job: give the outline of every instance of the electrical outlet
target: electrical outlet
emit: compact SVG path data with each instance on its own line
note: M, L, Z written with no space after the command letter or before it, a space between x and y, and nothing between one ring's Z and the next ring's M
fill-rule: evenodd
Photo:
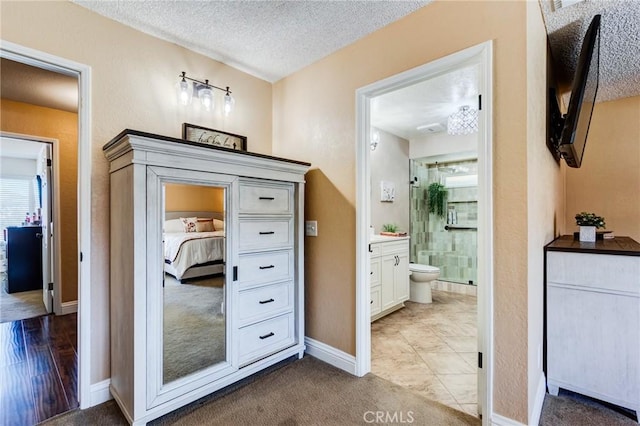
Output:
M306 221L305 224L305 235L308 236L317 236L318 234L318 226L317 221Z

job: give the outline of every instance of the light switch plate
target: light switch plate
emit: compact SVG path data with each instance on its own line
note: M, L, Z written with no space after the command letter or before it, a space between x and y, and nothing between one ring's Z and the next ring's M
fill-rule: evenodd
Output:
M318 226L317 221L306 221L305 224L305 235L308 236L317 236L318 234Z

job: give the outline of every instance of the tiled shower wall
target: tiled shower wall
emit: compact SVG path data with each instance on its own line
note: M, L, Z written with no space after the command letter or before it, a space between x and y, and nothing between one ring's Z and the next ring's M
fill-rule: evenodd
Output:
M411 231L411 262L427 264L440 267L440 280L469 284L477 284L477 186L447 188L447 206L449 210L456 213L456 223L448 225L447 216L439 217L435 214L428 212L428 199L427 188L431 183L438 182L444 185L447 177L477 174L477 160L435 164L427 158L411 160L411 177L417 177L417 181L411 189L410 199ZM449 230L445 229L447 225L451 226Z

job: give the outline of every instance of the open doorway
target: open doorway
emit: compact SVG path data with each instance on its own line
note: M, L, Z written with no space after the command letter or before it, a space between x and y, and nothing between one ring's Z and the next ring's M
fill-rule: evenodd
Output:
M61 251L55 247L52 229L57 228L54 204L56 185L53 170L53 153L57 146L57 140L41 138L37 139L8 134L1 132L0 137L0 226L3 234L0 243L0 278L2 285L0 293L0 323L15 321L47 314L54 312L54 288L59 287L53 284L60 279L59 266L55 255Z
M20 162L35 161L37 181L38 200L20 224L15 216L10 226L31 225L37 222L44 232L42 236L43 247L48 248L53 242L53 249L42 255L53 255L48 262L43 262L42 274L51 288L43 290L43 298L48 312L60 315L77 311L78 278L77 260L78 252L78 77L31 65L7 58L1 58L2 112L1 130L7 146L0 155L13 164ZM31 158L18 158L28 151L30 145L37 154ZM40 146L49 147L41 151ZM9 161L10 156L17 157Z
M487 42L357 90L357 245L357 277L356 374L363 375L372 370L372 329L371 318L372 307L377 306L374 288L369 277L376 277L376 268L371 258L379 251L371 242L379 237L370 238L371 234L378 234L381 229L370 228L371 224L381 228L386 219L376 218L380 223L373 224L372 205L384 198L384 189L389 187L389 181L373 182L372 141L380 145L385 138L397 139L397 135L390 135L391 126L381 133L379 128L374 128L375 99L405 90L411 91L410 87L468 67L477 67L478 85L476 95L483 95L472 104L466 105L471 100L459 100L465 103L456 106L471 106L478 110L478 127L475 153L455 153L413 152L414 161L430 157L434 160L431 167L440 172L434 162L475 161L477 185L475 220L477 231L477 288L477 302L470 303L453 300L457 307L468 308L470 314L477 317L477 328L472 334L470 330L461 330L465 347L460 349L466 354L461 357L461 365L467 369L463 374L477 373L477 411L479 415L491 411L491 343L492 323L491 314L492 268L492 238L491 109L492 99L491 42ZM402 188L408 200L413 186L419 184L409 172L409 160L412 156L407 149ZM406 263L406 270L412 262L420 263L417 257L420 250L426 263L432 262L425 250L414 247L414 258ZM407 205L405 217L405 232L413 234L413 239L420 239L416 232L411 232L409 209ZM410 297L410 291L395 291L402 296L397 302L397 306ZM402 254L396 252L394 266L404 266ZM434 122L423 122L420 130L437 128ZM451 226L452 219L448 215L446 204L442 213ZM468 337L475 336L477 343L472 349ZM470 205L465 207L465 214L472 213ZM402 274L402 278L409 288L409 279ZM436 182L445 181L446 177L437 176ZM460 403L453 398L451 402L462 408ZM408 240L405 251L410 252ZM452 346L448 344L448 349L455 353ZM421 331L427 332L429 327L423 327ZM463 321L469 325L470 317ZM427 185L432 182L425 176ZM385 314L384 309L376 315ZM388 313L394 308L390 304ZM443 381L437 381L444 388ZM442 190L447 188L442 182ZM464 165L469 171L471 166ZM452 187L457 185L451 180ZM467 406L468 412L473 407Z
M75 214L72 219L74 231L72 236L76 253L63 258L71 265L67 269L75 278L73 301L61 299L57 308L55 299L63 297L63 291L53 292L53 308L55 315L38 316L37 321L25 320L28 324L21 324L24 336L27 331L41 332L64 329L68 344L58 358L66 360L54 368L60 373L70 373L66 378L73 395L68 394L66 386L55 402L50 397L56 389L40 389L57 412L65 411L65 403L57 403L66 400L66 407L79 406L85 408L90 406L90 331L89 327L90 309L90 289L89 285L90 267L90 198L91 190L90 179L91 173L89 113L90 109L89 91L90 83L90 68L84 65L8 42L3 42L0 55L3 61L8 60L20 66L28 66L38 72L47 71L51 77L60 76L71 77L75 90L75 106L77 110L73 134L75 157L70 163L74 170L71 190L74 194ZM2 78L3 112L2 118L3 130L20 135L47 135L47 133L18 127L6 127L5 100L13 91L29 88L42 92L42 86L27 79L31 74L23 73L12 79L7 79L3 68ZM14 125L27 122L32 118L24 104L40 106L32 99L13 100L8 98L7 103L14 103L13 114L23 114L23 119L13 120ZM33 419L39 421L51 416L38 411ZM66 318L64 326L51 323L57 318ZM33 392L33 404L37 408L38 393ZM40 300L47 300L43 289ZM69 358L73 358L73 367L69 363ZM17 327L8 327L15 331ZM64 96L58 95L59 100ZM54 236L57 230L53 229Z

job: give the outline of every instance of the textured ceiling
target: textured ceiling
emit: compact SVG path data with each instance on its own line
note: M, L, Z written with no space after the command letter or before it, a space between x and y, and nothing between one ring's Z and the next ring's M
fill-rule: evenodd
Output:
M584 35L594 15L601 14L600 57L599 82L597 101L605 101L640 95L640 1L636 0L589 0L556 10L549 0L540 0L554 62L554 68L561 86L569 90L573 74L576 67Z
M425 1L180 1L96 1L76 0L77 4L129 26L183 46L269 81L275 81L330 54L335 51L429 3ZM556 71L562 85L569 89L584 35L593 15L602 13L600 80L598 100L603 101L640 95L640 0L624 1L589 0L555 11L549 0L539 0L545 21ZM373 105L375 117L383 117L374 125L405 138L416 137L416 126L437 122L446 125L446 115L465 102L458 97L461 89L454 84L457 77L448 76L450 87L441 82L441 87L428 82L376 100ZM59 95L55 84L48 84L45 89L29 69L8 68L3 60L2 65L2 95L7 98L75 112L77 101L77 81L59 75L67 87L73 86L75 90L64 90L65 95ZM48 80L57 74L44 71L43 79ZM55 95L45 99L35 98L47 93Z
M149 34L182 46L268 81L274 82L330 54L424 6L430 1L186 1L147 0L137 1L124 0L102 1L73 0L77 4L119 22Z

